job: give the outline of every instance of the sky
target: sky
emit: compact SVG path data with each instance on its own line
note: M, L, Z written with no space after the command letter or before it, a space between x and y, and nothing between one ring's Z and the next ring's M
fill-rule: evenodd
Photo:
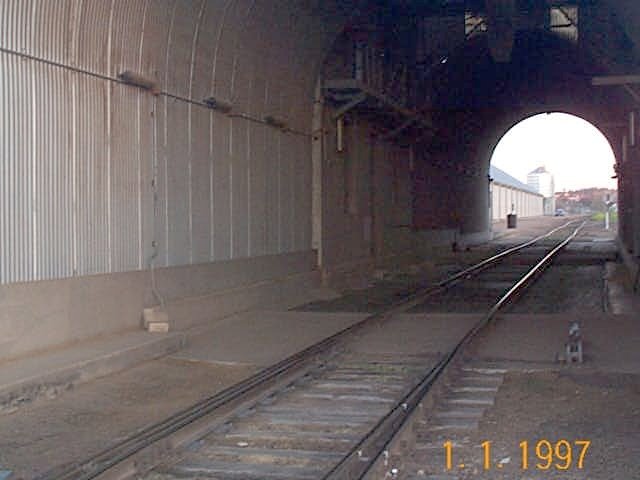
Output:
M598 129L588 122L578 117L562 113L550 113L537 115L524 120L507 132L497 145L491 160L491 164L501 169L525 183L527 174L538 167L543 166L554 175L556 192L593 187L617 188L617 181L611 178L614 173L613 166L615 162L614 156L608 141Z

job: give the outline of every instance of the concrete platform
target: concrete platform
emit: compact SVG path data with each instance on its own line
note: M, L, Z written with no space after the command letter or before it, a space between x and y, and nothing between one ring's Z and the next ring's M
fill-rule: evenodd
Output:
M189 332L187 346L179 352L172 355L172 358L191 361L206 362L215 364L268 366L292 354L365 318L368 314L358 313L328 313L285 311L255 311L229 317L208 328L195 329Z
M529 239L535 236L564 224L576 218L570 217L543 216L539 217L517 218L517 227L512 229L507 228L507 224L506 219L492 222L491 229L493 242L501 243L506 242L518 242L522 240Z
M131 332L124 334L82 343L69 348L41 354L0 364L0 413L12 412L21 405L42 396L53 397L84 382L125 369L139 363L161 357L178 350L184 346L186 337L184 333L152 334L145 332Z
M472 325L481 319L481 315L469 314L459 314L420 313L397 315L387 323L389 328L382 328L368 332L361 337L361 341L354 347L355 351L366 353L383 354L439 354L451 348Z
M41 397L53 398L86 382L126 369L143 362L165 356L181 361L206 363L223 367L228 366L266 367L365 318L367 313L339 313L280 311L256 311L231 316L208 327L195 328L188 331L165 334L151 334L144 332L132 332L95 341L82 343L70 348L10 362L0 365L0 413L11 413L20 406ZM416 314L400 316L393 321L393 328L368 333L365 343L367 351L385 353L413 351L421 353L438 353L478 320L478 315Z
M564 352L564 345L568 337L569 322L578 321L581 327L585 360L582 366L595 368L604 371L639 374L640 370L640 357L637 352L640 341L640 330L637 315L591 314L587 315L553 314L546 315L506 314L499 317L489 333L477 345L474 357L483 360L500 360L548 364L560 367L564 365L555 361L558 354Z
M208 315L213 326L202 326L165 333L150 333L139 330L132 330L117 334L107 335L34 354L0 362L0 414L14 411L21 405L42 397L54 397L85 382L136 366L144 362L168 355L182 349L188 342L194 350L214 348L221 345L222 352L238 349L242 341L239 336L235 341L229 337L235 331L250 338L259 331L259 323L264 314L257 312L246 317L233 315L220 318L220 312L213 314L209 310ZM313 300L334 298L337 294L328 288L311 288L301 285L297 296L290 298L290 302L298 303ZM348 325L350 320L343 324L339 321L322 326L319 331L300 329L291 334L299 338L299 342L291 342L293 349L297 345L339 326ZM215 332L226 331L232 325L221 343L202 344L202 338L208 339L206 332L210 328ZM271 314L266 314L266 326L273 326L269 322ZM247 326L246 330L238 330L236 323ZM268 364L271 357L265 357L260 365ZM284 311L283 316L291 315ZM259 348L260 353L266 351ZM190 350L184 354L189 355Z
M95 378L90 382L79 382L63 395L23 404L21 409L13 414L0 415L0 469L12 470L16 478L33 478L53 467L87 457L103 449L108 445L222 390L244 379L263 366L271 364L360 320L366 314L264 311L243 313L229 317L207 328L192 329L188 333L151 337L157 339L177 338L187 346L182 350L155 360L143 363L111 375ZM36 371L43 368L43 358L33 359L34 385L42 385L43 381ZM71 375L79 371L82 359L75 353L76 362L65 362ZM134 345L151 334L136 334L127 340ZM119 358L114 343L110 346L105 343L101 348ZM94 353L99 349L96 345L82 347Z
M186 349L158 360L80 385L60 397L32 403L13 415L0 415L0 465L30 479L55 465L86 457L100 450L113 441L225 388L245 378L262 365L273 363L302 348L359 320L365 314L265 311L236 315L206 329L192 330L188 336ZM462 332L478 319L478 315L417 314L399 316L390 323L391 329L383 328L367 333L366 343L358 347L369 353L435 353L451 346ZM524 359L530 362L546 362L553 357L566 332L566 315L547 316L505 315L494 331L495 335L477 353L484 358ZM590 364L619 371L622 364L640 369L635 353L638 340L633 317L599 315L585 322L586 355ZM623 339L618 342L618 332Z
M71 346L67 348L11 361L0 364L0 413L11 413L22 405L41 397L52 398L83 383L132 367L146 361L172 354L174 359L232 365L247 365L262 367L272 364L299 350L364 318L366 314L336 314L266 311L262 312L249 312L228 317L208 327L201 327L182 332L171 332L167 334L153 334L142 331L129 332ZM287 336L283 339L282 332L287 332Z

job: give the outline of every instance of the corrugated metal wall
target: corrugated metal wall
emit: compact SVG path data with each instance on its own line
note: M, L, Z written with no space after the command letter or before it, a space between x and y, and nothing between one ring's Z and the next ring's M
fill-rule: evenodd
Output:
M310 7L308 2L257 0L0 0L0 284L147 268L157 242L157 265L172 266L311 249L311 170L309 136L312 102L317 66L340 25L333 5ZM122 70L133 70L156 80L163 93L159 95L114 81ZM211 111L200 103L210 95L234 103L232 116ZM294 134L260 123L266 114L283 118ZM319 8L333 9L332 24Z
M491 187L492 203L491 201L492 220L505 220L507 215L512 212L512 204L518 217L523 218L543 215L543 197L516 189L499 183L493 182Z

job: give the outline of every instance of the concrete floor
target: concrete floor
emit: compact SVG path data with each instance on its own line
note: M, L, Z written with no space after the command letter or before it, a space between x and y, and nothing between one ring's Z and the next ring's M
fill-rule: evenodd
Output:
M199 329L198 333L190 335L192 339L185 348L170 357L188 361L201 362L222 366L227 365L248 365L256 367L266 367L288 356L365 318L366 314L360 313L335 313L258 311L234 316L217 323L213 327Z
M158 421L238 382L266 366L276 362L299 350L340 330L363 318L363 314L330 314L264 311L247 313L230 317L210 327L190 332L188 346L174 354L82 384L53 398L40 398L10 414L0 415L0 469L12 470L17 477L32 478L54 467L83 459L128 436L147 425Z
M245 378L262 367L272 364L316 341L352 324L366 315L358 313L277 312L253 312L230 318L208 329L201 329L188 346L179 352L134 368L86 383L53 399L41 399L24 406L13 414L0 416L0 464L25 478L32 478L55 466L75 461L96 453L111 443L223 389ZM476 315L423 315L399 315L383 325L361 335L357 344L348 350L353 353L422 355L434 359L444 350L452 347L462 333L480 318Z
M479 339L473 358L483 360L495 360L509 363L514 362L555 365L557 356L563 353L564 344L567 340L569 322L580 321L583 338L584 364L573 368L593 368L605 372L612 372L640 374L640 357L637 353L637 345L640 345L640 333L637 316L605 314L567 314L508 314L499 316L493 327Z
M221 366L199 362L192 362L166 357L153 361L147 362L136 367L83 384L52 399L44 398L23 406L16 412L0 416L0 469L12 470L17 478L33 478L54 467L83 459L102 450L112 443L125 438L147 425L158 421L245 378L257 369L249 365L237 366L229 365Z
M583 370L571 368L563 370L510 371L499 390L493 406L484 415L477 430L466 439L471 448L456 448L456 461L475 465L455 472L459 480L530 480L539 479L562 480L602 480L639 478L640 465L640 376L613 372L604 373L596 369ZM573 452L571 464L566 471L556 467L567 465L555 455L549 469L541 470L547 463L544 457L538 458L535 449L537 443L545 440L553 445L562 440L569 442ZM491 441L492 468L484 470L482 442ZM524 440L529 443L528 467L523 469L521 444ZM581 448L576 441L590 441L583 459L582 469L577 466ZM444 455L436 454L424 462L442 467ZM503 468L495 468L498 460L504 461ZM547 454L542 447L541 455Z
M248 376L259 368L270 364L363 318L363 312L374 310L384 303L384 295L390 295L419 278L422 272L414 269L390 273L388 283L350 294L351 298L318 303L306 312L252 312L227 318L210 327L187 332L187 346L178 352L77 386L52 398L42 398L23 406L13 413L0 416L0 470L12 470L18 477L31 478L55 466L83 458L153 422L157 421ZM555 314L531 317L524 315L505 315L494 328L496 333L481 343L475 353L479 358L541 365L551 371L559 368L553 361L563 342L569 315ZM598 313L591 316L579 315L584 324L587 361L584 367L608 375L620 373L640 374L640 366L636 352L639 336L634 317ZM383 352L415 351L437 353L476 319L476 315L419 314L400 316L389 330L382 329L369 335L361 348ZM447 252L426 262L422 269L434 278L456 265L463 265L506 243L519 241L552 226L566 222L566 218L544 218L537 221L521 221L518 229L506 232L491 246L473 247L470 252ZM636 301L630 294L624 272L615 269L608 278L615 288L609 288L612 311L623 311ZM545 412L539 410L538 415L544 419Z

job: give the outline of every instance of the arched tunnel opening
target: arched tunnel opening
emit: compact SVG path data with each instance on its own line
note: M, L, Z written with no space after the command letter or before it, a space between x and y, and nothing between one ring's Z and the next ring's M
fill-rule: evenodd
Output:
M229 480L510 478L552 474L594 479L634 478L640 470L638 324L640 277L640 85L640 7L632 0L126 0L4 0L0 2L0 480L101 478L138 479L212 478Z
M615 206L617 195L617 184L615 172L615 156L607 137L592 124L576 116L559 112L548 112L527 117L511 127L498 142L491 156L490 185L491 195L491 221L505 220L507 215L512 213L522 218L543 214L550 215L589 214L603 221L605 216L610 217Z

